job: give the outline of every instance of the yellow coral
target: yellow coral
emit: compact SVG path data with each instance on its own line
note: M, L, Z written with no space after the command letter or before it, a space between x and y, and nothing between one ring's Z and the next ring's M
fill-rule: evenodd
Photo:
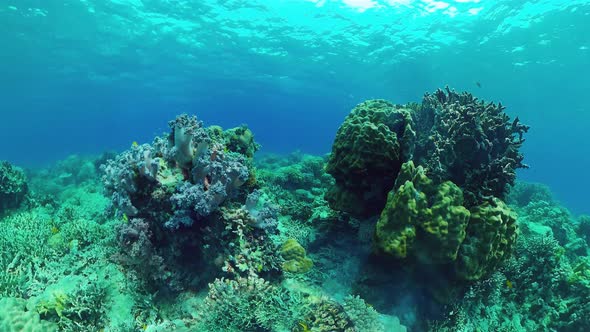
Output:
M281 249L281 254L285 261L283 264L283 270L288 272L295 273L306 273L312 268L313 264L312 260L306 257L306 253L304 248L294 239L288 239L283 245Z

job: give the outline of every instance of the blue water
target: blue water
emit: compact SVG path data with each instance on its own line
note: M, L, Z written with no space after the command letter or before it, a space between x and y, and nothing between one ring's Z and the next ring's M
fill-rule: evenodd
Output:
M511 1L472 0L450 1L371 0L227 1L119 0L5 0L0 3L0 113L0 158L25 166L34 166L61 159L72 153L85 154L127 148L134 141L143 142L166 130L166 122L177 114L190 111L208 123L227 127L248 123L266 152L289 152L295 150L319 154L328 153L337 128L353 106L368 98L385 98L397 103L420 101L423 94L448 85L458 90L467 90L484 99L505 103L509 114L532 126L523 150L531 169L520 172L521 179L547 183L567 206L577 213L590 213L588 199L590 156L590 116L587 97L590 85L590 1L577 0Z

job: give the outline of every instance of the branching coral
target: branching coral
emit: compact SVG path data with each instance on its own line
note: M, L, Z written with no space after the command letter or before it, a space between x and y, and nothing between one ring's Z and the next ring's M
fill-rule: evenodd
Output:
M438 90L433 94L426 94L419 112L421 117L433 119L431 130L419 132L414 160L427 169L431 177L437 182L449 180L463 189L466 204L469 208L493 197L504 198L509 186L515 183L516 169L528 167L523 163L523 155L519 150L524 141L523 135L528 131L529 127L520 123L518 117L512 121L504 111L504 106L479 100L469 93L458 93L446 87L446 91Z
M343 305L344 310L354 323L356 330L360 332L366 331L377 332L385 332L385 326L380 320L380 316L377 311L366 303L363 299L358 296L349 295L345 299Z
M236 280L218 279L209 285L209 292L203 304L199 309L198 326L201 330L211 332L219 331L228 332L255 331L256 330L277 331L282 327L289 326L294 319L292 312L299 303L286 291L272 285L260 278L253 276L236 278Z

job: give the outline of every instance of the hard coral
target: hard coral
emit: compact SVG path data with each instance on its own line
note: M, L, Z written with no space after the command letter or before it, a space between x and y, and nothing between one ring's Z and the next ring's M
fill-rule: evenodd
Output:
M313 261L306 256L306 251L297 241L293 239L288 239L283 245L281 249L281 254L285 261L283 264L283 270L288 272L295 273L306 273L311 269L313 265Z
M376 226L375 241L379 250L398 258L412 257L418 261L427 264L453 262L457 257L457 252L466 235L465 231L470 214L468 210L463 207L463 196L461 190L451 182L447 181L439 185L435 185L426 175L424 170L420 165L417 169L411 161L403 165L396 183L397 190L390 191L387 203Z
M329 160L326 167L326 171L333 176L336 182L327 195L328 201L333 208L361 216L373 215L379 212L384 206L387 193L393 186L397 173L402 165L412 154L413 143L415 134L412 128L411 110L398 107L384 100L370 100L356 106L346 118L337 133Z
M500 104L486 103L466 92L458 93L448 88L444 91L439 89L433 94L426 94L419 112L422 119L431 119L433 125L430 129L418 133L418 141L414 160L428 169L430 176L437 182L449 180L456 184L463 190L467 206L471 207L493 197L504 198L509 186L515 183L516 169L528 167L523 162L523 155L519 150L524 141L523 135L528 131L529 127L520 123L518 117L512 121L504 111L505 107Z
M456 268L458 275L464 279L469 280L477 280L490 273L511 254L517 238L516 214L505 204L500 200L495 197L492 201L484 203L471 209L471 218L468 225L466 238L459 252Z
M360 331L355 327L354 323L346 312L343 306L333 301L325 299L322 299L314 305L302 321L298 322L298 325L292 331L306 331L329 332L355 332Z
M248 276L234 280L218 279L209 285L209 292L203 304L199 309L198 325L202 330L211 332L220 331L228 332L249 331L269 331L280 330L274 327L283 323L289 324L290 318L290 306L291 300L288 293L272 285L263 279L253 276Z

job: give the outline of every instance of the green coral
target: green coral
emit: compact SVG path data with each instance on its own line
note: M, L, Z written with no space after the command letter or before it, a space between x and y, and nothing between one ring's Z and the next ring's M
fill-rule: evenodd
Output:
M216 332L217 331L230 332L253 331L279 331L290 325L293 319L291 309L300 305L290 293L273 285L261 278L251 275L246 278L241 277L234 280L218 279L209 285L209 292L203 303L198 307L197 324L196 331Z
M585 258L581 258L574 268L571 274L568 279L568 283L578 283L590 289L590 256Z
M355 107L338 130L327 166L326 171L334 177L336 183L327 194L327 198L332 208L361 216L365 216L378 214L384 206L387 192L392 188L397 174L403 162L409 159L412 153L411 148L415 135L412 127L411 110L400 108L384 100L368 100Z
M378 249L397 258L404 258L413 257L418 261L425 264L453 262L456 258L459 248L465 237L467 224L470 212L462 206L463 198L461 190L451 182L447 181L437 186L427 177L423 167L416 167L411 161L403 165L396 183L399 189L390 191L387 203L376 226L375 242Z
M284 271L295 273L305 273L309 271L313 266L313 262L310 258L306 257L306 251L296 240L292 239L288 239L283 245L281 249L281 254L285 261L282 266Z
M385 326L380 320L380 314L371 306L366 303L361 297L349 295L344 300L343 307L345 311L354 323L357 330L358 331L385 332Z
M467 230L467 236L459 252L459 257L457 261L456 270L459 276L467 280L478 280L495 269L502 261L510 255L517 238L517 231L516 214L503 202L500 199L494 198L492 200L475 207L471 211L471 216Z
M54 332L58 330L57 324L40 319L36 311L26 310L26 300L23 299L7 297L8 298L0 298L0 331L7 332Z

